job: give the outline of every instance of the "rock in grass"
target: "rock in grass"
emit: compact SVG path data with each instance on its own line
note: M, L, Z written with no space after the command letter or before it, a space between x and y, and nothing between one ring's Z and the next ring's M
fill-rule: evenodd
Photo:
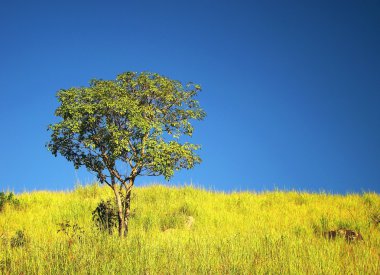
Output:
M323 232L323 236L326 238L331 239L335 239L338 237L344 237L347 242L358 241L363 241L363 237L362 236L359 232L355 232L354 230L348 229L337 229L339 230L334 230Z

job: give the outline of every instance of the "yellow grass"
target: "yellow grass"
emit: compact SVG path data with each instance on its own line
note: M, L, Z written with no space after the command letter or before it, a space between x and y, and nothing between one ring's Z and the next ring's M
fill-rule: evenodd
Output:
M135 188L132 203L132 214L129 236L123 240L97 231L90 216L101 199L113 197L108 188L95 185L79 186L72 192L40 192L24 193L15 197L21 202L19 206L6 205L0 213L0 273L9 274L264 274L380 274L380 228L370 218L380 212L380 195L373 193L344 195L317 194L293 192L270 192L258 193L240 192L228 194L207 191L190 187L168 187L157 185ZM320 235L321 231L346 227L361 232L365 242L348 243L341 239L328 241ZM65 221L79 225L85 232L68 235L57 231L60 223ZM21 246L10 245L20 229L25 234L27 242Z

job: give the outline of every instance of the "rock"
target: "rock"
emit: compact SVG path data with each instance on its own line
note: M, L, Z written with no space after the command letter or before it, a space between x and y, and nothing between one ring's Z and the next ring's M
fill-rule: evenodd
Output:
M349 242L357 240L358 241L363 241L363 239L362 235L358 232L356 232L352 230L347 229L343 229L343 232L340 234L344 234L345 239ZM340 231L342 231L341 229Z
M355 232L354 230L348 229L337 229L339 230L334 230L323 232L323 236L326 238L330 239L334 239L337 237L344 237L347 242L358 241L363 241L363 237L362 236L359 232Z

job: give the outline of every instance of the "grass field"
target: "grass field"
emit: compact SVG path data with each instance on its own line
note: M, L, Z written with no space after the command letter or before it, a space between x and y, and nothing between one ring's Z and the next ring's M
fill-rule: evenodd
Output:
M0 273L7 274L264 274L380 274L380 226L375 220L380 217L380 196L374 193L339 195L290 192L268 192L258 193L240 192L228 194L208 191L190 187L168 187L157 185L135 188L132 200L132 213L129 236L121 241L117 236L99 232L93 223L91 214L101 200L113 197L108 188L95 185L77 186L73 192L34 192L17 195L18 204L6 203L0 211ZM321 236L321 232L338 228L348 228L358 231L363 235L364 241L348 243L344 239L328 240ZM61 228L60 223L70 224L65 231L56 232Z

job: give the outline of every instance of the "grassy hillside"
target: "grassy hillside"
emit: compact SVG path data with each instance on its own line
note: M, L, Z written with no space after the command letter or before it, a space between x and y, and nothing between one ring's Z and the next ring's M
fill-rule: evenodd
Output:
M292 192L242 193L223 194L188 187L174 188L160 185L136 188L132 201L132 215L129 236L123 240L98 231L91 218L91 214L101 199L113 197L107 188L92 185L77 187L73 192L40 192L24 193L17 196L19 204L5 203L0 213L0 273L11 274L151 274L245 274L264 273L281 274L285 273L330 274L380 274L380 227L374 220L380 216L380 195L371 193L346 195L313 194ZM360 231L364 238L363 242L348 243L343 239L327 240L319 234L324 231L337 228L349 228ZM79 226L74 230L68 226L65 231L57 232L60 228L60 222Z

